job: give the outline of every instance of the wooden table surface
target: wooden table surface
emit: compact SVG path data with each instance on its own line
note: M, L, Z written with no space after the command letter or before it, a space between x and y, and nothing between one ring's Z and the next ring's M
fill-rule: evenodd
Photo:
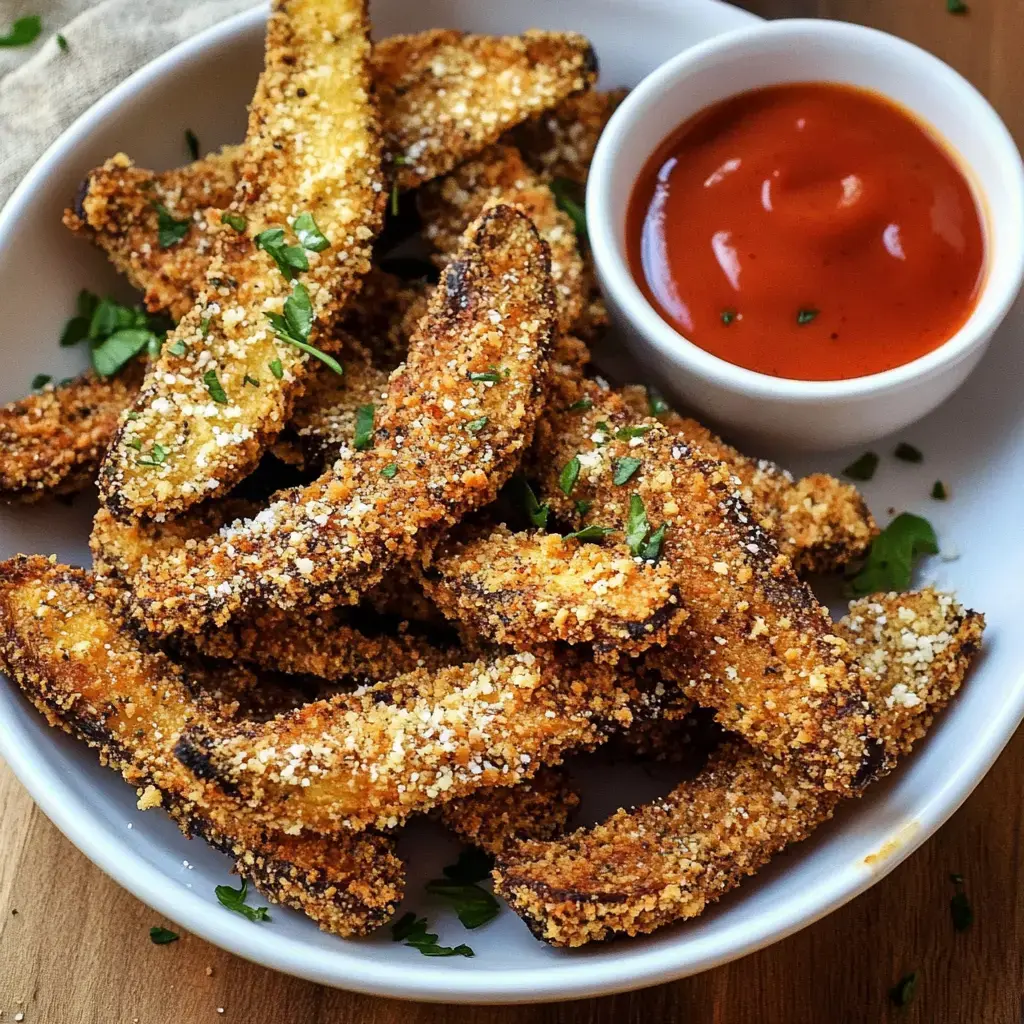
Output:
M0 762L0 1023L23 1019L28 1024L190 1024L205 1021L287 1024L417 1021L423 1024L559 1022L590 1024L673 1021L772 1024L879 1021L1007 1024L1024 1020L1024 890L1021 885L1024 790L1024 733L1019 733L977 791L938 835L870 891L826 919L771 948L695 978L627 995L547 1006L460 1008L401 1003L335 991L260 968L189 936L165 948L150 944L148 927L166 922L108 879L65 840L36 807L5 766ZM819 15L869 24L899 34L933 51L962 72L993 101L1019 141L1024 144L1024 0L972 0L968 16L948 15L945 0L785 0L757 0L749 5L761 15ZM963 873L976 916L972 928L956 934L950 921L951 872ZM920 979L914 1004L900 1011L888 1002L888 990L902 975L917 969Z

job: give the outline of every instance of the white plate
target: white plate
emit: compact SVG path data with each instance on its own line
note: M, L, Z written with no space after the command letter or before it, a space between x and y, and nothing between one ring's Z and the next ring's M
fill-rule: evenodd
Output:
M321 933L297 913L274 908L272 924L253 924L217 906L212 888L229 880L227 861L195 842L187 842L163 815L136 811L132 791L82 746L48 729L12 686L0 686L0 752L45 812L88 857L141 899L194 934L258 962L311 980L376 994L451 1002L507 1002L582 997L667 981L712 967L778 940L836 908L888 872L946 820L986 772L1024 714L1024 633L1017 622L1024 553L1020 538L1020 501L1024 493L1024 411L1013 385L1024 379L1023 310L1017 308L971 382L949 404L904 435L926 453L923 466L909 466L886 458L867 495L883 520L888 506L925 512L935 523L943 543L960 549L959 561L928 565L927 577L957 588L965 600L987 613L990 628L984 657L963 693L911 760L870 795L698 920L637 940L620 941L577 952L557 951L536 942L511 911L469 936L449 912L422 895L422 882L450 858L455 845L424 824L402 845L411 862L408 906L430 914L444 942L470 941L476 958L430 959L391 941L387 929L370 940L344 941ZM37 371L62 376L79 369L78 354L57 348L57 338L80 287L128 294L97 252L67 236L58 219L85 171L120 148L148 166L166 167L184 160L183 129L194 129L205 148L239 138L262 56L263 13L242 14L180 46L132 77L79 119L35 166L0 216L0 313L7 400L22 395ZM468 0L377 0L373 14L380 34L445 25L487 32L516 32L530 26L579 29L592 37L602 61L604 86L630 84L688 44L750 22L751 16L710 0L522 0L515 4ZM30 510L0 510L0 554L56 551L63 561L88 562L86 540L93 501L83 496L70 510L58 504ZM645 794L620 784L622 772L593 768L591 815ZM936 477L951 484L953 499L944 505L927 498ZM815 458L815 467L839 470L855 452Z

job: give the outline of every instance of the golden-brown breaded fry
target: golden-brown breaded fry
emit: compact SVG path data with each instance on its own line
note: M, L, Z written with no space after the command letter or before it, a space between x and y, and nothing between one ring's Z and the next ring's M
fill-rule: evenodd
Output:
M488 203L500 201L514 204L527 212L549 249L552 276L558 307L560 333L571 331L581 315L588 297L590 283L585 272L572 220L558 208L553 192L526 167L518 151L512 147L495 145L485 150L476 157L461 164L449 175L425 185L418 194L417 203L423 222L423 234L436 250L435 260L442 268L455 252L467 227Z
M195 305L168 336L160 356L149 369L141 393L125 416L101 469L100 488L104 503L120 516L160 517L178 514L203 499L224 493L247 474L286 423L314 359L301 345L325 346L335 318L369 266L371 242L382 221L384 200L379 131L370 83L368 25L364 0L274 0L267 30L266 65L251 106L243 167L232 207L243 231L222 222L215 232L206 283ZM301 216L310 216L322 235L298 246L292 233L278 243L291 245L288 274L256 240L267 229L287 230ZM277 315L300 344L287 343L267 317Z
M507 134L502 140L518 147L531 168L546 180L564 178L581 185L586 183L590 165L599 138L612 114L628 93L625 88L606 91L591 90L569 97L550 110L525 122Z
M657 568L677 582L688 618L667 648L652 648L644 658L701 705L717 709L720 721L772 757L801 766L812 780L843 793L865 785L878 769L882 751L870 734L871 714L856 676L847 672L845 642L834 635L830 617L757 521L757 516L736 491L729 468L656 424L619 427L633 418L618 395L591 381L581 387L591 406L546 414L538 428L535 456L544 498L568 520L613 530L612 538L633 535L633 548L644 557L656 556ZM575 457L581 469L568 496L558 483L564 467ZM622 486L613 482L628 458L631 474ZM582 517L575 501L591 502Z
M385 680L421 667L434 669L471 658L480 649L455 642L444 644L435 627L433 641L403 622L394 628L372 613L360 615L354 608L331 609L306 617L268 611L255 618L187 637L189 646L213 658L240 660L285 674L315 676L331 682L349 679L364 681ZM130 604L132 584L138 574L184 547L207 539L226 523L257 511L251 503L228 499L202 505L187 516L165 523L136 520L125 524L101 507L95 517L90 542L99 589L116 608Z
M457 532L446 539L435 553L426 552L419 569L422 586L445 614L494 641L523 649L557 641L591 644L599 659L616 662L620 654L637 655L651 646L666 643L687 618L674 580L647 563L637 562L624 545L607 548L547 533L515 533L501 524Z
M46 386L43 390L0 408L0 501L29 503L53 496L72 494L91 483L117 426L118 417L137 392L142 376L140 367L133 363L115 378L100 378L90 371L64 384Z
M119 153L88 174L71 209L64 210L64 224L75 233L88 238L105 252L117 270L125 274L131 284L144 293L145 306L152 312L165 311L177 321L193 308L204 285L213 247L213 234L207 227L206 210L225 208L232 202L242 165L243 146L228 146L182 168L159 172L138 168L125 154ZM182 224L183 238L171 246L159 245L161 206L172 219Z
M632 811L620 810L605 823L552 842L524 842L501 856L495 873L496 889L527 922L536 937L560 946L577 946L617 934L641 934L680 919L696 916L789 844L803 839L833 814L839 795L813 787L799 774L765 762L753 749L737 740L728 742L694 781L681 784L670 796ZM856 603L838 629L861 639L856 662L865 667L870 696L881 706L884 730L892 749L906 752L959 687L981 636L982 618L963 609L947 595L926 591L918 594L882 596ZM920 703L907 705L905 694L917 694Z
M590 88L597 76L597 60L589 43L582 35L531 30L522 35L504 37L471 35L451 30L439 29L417 34L395 36L379 41L374 50L374 69L386 142L396 166L396 180L400 188L411 188L451 170L464 159L496 141L502 133L531 116L551 108L571 94Z
M740 480L740 493L751 507L762 514L761 524L777 541L780 551L790 556L798 572L833 572L865 554L878 529L863 498L854 487L826 474L814 474L798 480L772 462L743 455L695 420L672 412L664 412L657 418L685 442L697 444L708 456L723 462ZM622 398L641 422L649 422L649 393L645 387L629 386L621 390Z
M533 778L510 787L484 789L442 805L439 812L440 821L462 841L496 855L503 852L514 843L525 839L550 840L564 834L569 820L580 804L579 793L567 771L561 767L543 767Z
M254 819L285 832L306 829L324 833L373 827L392 828L409 815L491 786L512 786L535 775L543 764L558 764L570 750L590 748L603 741L614 728L629 726L634 708L645 699L634 678L559 651L501 654L433 672L418 670L384 683L306 705L264 724L225 725L204 721L185 731L176 747L179 757L203 778L217 781L225 791L240 793Z
M250 876L263 895L304 911L324 929L342 935L363 934L387 920L401 898L404 871L389 839L378 835L340 836L330 841L317 836L286 836L268 831L252 822L238 802L188 771L172 752L181 731L190 722L215 720L216 710L192 695L184 670L161 653L146 651L94 589L89 575L39 557L19 557L0 565L0 663L52 725L77 736L99 751L101 759L140 791L139 809L163 806L187 835L197 834L235 859L239 871Z
M166 635L180 631L195 632L269 608L314 610L355 600L400 560L410 558L425 542L492 498L516 467L530 440L541 405L554 324L554 304L545 249L527 216L508 206L495 206L481 217L452 261L411 346L408 361L389 381L387 400L377 409L376 430L366 451L345 447L332 467L310 486L282 494L253 519L232 523L209 541L178 552L136 577L133 588L134 614L151 632ZM473 379L499 367L499 381Z

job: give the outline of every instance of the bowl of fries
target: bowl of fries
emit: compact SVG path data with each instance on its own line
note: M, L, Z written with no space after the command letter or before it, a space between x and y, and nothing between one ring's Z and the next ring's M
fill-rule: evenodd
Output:
M1000 537L1012 529L983 474L933 514L939 534L965 534L984 507L987 538L912 586L911 561L940 547L932 524L914 513L918 467L869 483L844 453L781 466L735 447L675 409L621 360L594 277L581 204L593 148L626 89L683 46L755 20L710 0L679 5L603 3L517 6L294 0L237 16L187 42L117 87L53 144L0 214L0 300L10 337L40 341L9 347L9 404L0 412L4 563L0 564L0 752L55 824L105 872L181 927L252 960L319 982L389 996L459 1002L537 1001L611 992L677 978L727 961L791 933L864 890L934 831L978 782L1024 714L1009 595ZM978 471L948 409L927 425L950 480ZM855 600L831 609L808 585L822 575L845 578ZM981 369L957 402L1013 373ZM993 400L992 445L1016 411ZM1022 455L1007 451L1002 473L1024 478ZM890 505L908 510L883 529L872 514Z

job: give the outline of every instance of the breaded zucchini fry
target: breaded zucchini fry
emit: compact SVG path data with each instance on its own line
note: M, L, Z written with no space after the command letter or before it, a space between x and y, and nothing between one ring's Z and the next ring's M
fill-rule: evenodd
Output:
M740 480L740 493L752 508L762 513L761 525L776 538L780 551L790 556L798 572L831 572L864 555L878 531L874 519L856 488L826 474L816 474L794 481L792 475L768 460L750 458L737 451L695 420L667 411L657 418L687 443L697 444L708 456L723 462ZM619 393L639 421L649 421L649 399L647 389L637 386L627 386Z
M238 227L223 222L214 233L212 260L197 303L169 336L129 414L125 415L100 473L100 493L106 505L119 516L161 517L178 514L207 497L224 493L255 466L261 453L283 428L309 371L308 347L328 344L330 326L369 266L370 245L382 219L384 200L379 131L370 86L368 24L363 0L275 0L268 23L266 63L250 111L243 169L231 208ZM300 217L313 219L303 231L322 233L297 246L292 237L256 243L268 229L289 229Z
M444 613L494 641L522 649L557 641L592 644L597 657L615 662L620 654L637 655L652 645L665 644L687 618L674 580L645 563L638 563L624 546L613 549L566 539L551 533L519 534L499 525L453 533L419 570L422 586Z
M91 483L117 426L118 417L137 392L141 381L141 368L134 363L117 377L102 379L90 371L66 384L47 386L41 391L0 408L0 501L29 503L57 495L72 494Z
M499 857L495 888L525 920L538 938L562 946L577 946L617 934L635 935L698 914L792 842L801 841L832 814L839 796L812 786L799 774L768 763L739 740L727 743L695 781L684 783L665 799L631 811L621 810L597 828L580 830L556 842L524 842ZM882 708L883 732L891 749L906 753L959 687L981 637L982 617L964 610L949 596L926 591L918 594L882 596L857 603L836 630L858 638L857 662L863 669L871 698Z
M690 698L717 711L722 724L739 733L768 755L802 767L811 779L828 788L847 793L868 783L878 768L882 751L870 734L871 714L856 676L847 671L845 642L833 634L831 619L736 491L729 468L656 424L619 428L632 419L618 395L588 381L583 388L592 405L547 414L538 428L537 466L544 496L566 519L614 531L612 538L633 537L632 551L651 559L678 584L688 619L667 648L652 648L646 658ZM580 474L567 496L559 483L565 465L577 458ZM622 486L613 482L625 464L631 472ZM591 503L581 516L577 500Z
M581 185L586 183L590 165L599 138L612 114L628 93L625 88L608 91L591 90L569 97L550 110L521 124L503 137L502 141L518 147L529 166L545 180L564 178Z
M132 593L136 618L154 633L196 632L270 607L316 609L354 601L400 560L412 557L423 544L473 509L489 502L516 467L530 440L541 404L554 323L554 305L546 252L529 219L509 206L496 206L483 215L466 240L460 256L451 263L410 348L409 361L390 378L387 400L376 411L375 430L361 451L346 446L333 466L313 484L287 492L253 519L232 523L209 541L178 552L136 576Z
M39 557L19 557L0 565L0 663L52 725L79 737L99 751L102 760L140 790L139 808L164 807L187 835L199 835L234 858L237 866L267 898L301 909L324 929L342 935L363 934L387 920L401 898L404 872L390 839L378 835L340 836L330 841L318 836L284 836L255 825L236 801L187 771L171 750L188 722L215 722L217 710L192 696L184 670L162 654L145 651L93 588L89 575Z
M284 832L306 829L324 833L377 826L391 829L408 816L487 787L514 785L535 775L543 764L558 764L569 750L594 747L616 727L629 726L633 708L645 698L632 678L563 653L547 652L498 655L431 673L422 669L381 684L315 702L263 724L227 725L203 721L183 733L176 748L179 757L203 778L218 782L226 792L239 792L253 818Z
M232 202L242 165L243 146L228 146L182 168L159 172L137 168L125 154L119 153L88 174L71 209L64 210L64 224L73 232L87 237L105 252L117 270L125 274L131 284L144 293L145 306L152 312L165 311L177 321L192 309L205 285L207 271L213 251L213 234L207 227L206 210L225 208ZM160 246L160 207L186 231L180 241L170 246Z
M502 133L531 116L551 108L569 95L589 88L596 79L598 61L588 41L579 34L529 31L520 36L495 37L468 34L439 29L418 34L394 36L378 42L374 52L374 68L387 147L396 165L396 179L400 188L411 188L451 170L463 160L499 139Z
M559 209L552 191L527 168L517 150L509 146L492 146L474 158L461 164L450 174L423 187L418 194L417 203L424 223L423 234L438 252L433 259L443 268L455 251L466 228L490 202L499 201L515 204L527 212L550 251L552 276L558 307L560 333L571 331L582 313L588 297L590 284L579 249L572 220Z
M462 841L497 856L515 843L524 839L551 840L564 834L569 820L580 804L580 796L567 771L562 767L543 767L533 778L511 787L485 789L442 805L439 812L440 821Z

